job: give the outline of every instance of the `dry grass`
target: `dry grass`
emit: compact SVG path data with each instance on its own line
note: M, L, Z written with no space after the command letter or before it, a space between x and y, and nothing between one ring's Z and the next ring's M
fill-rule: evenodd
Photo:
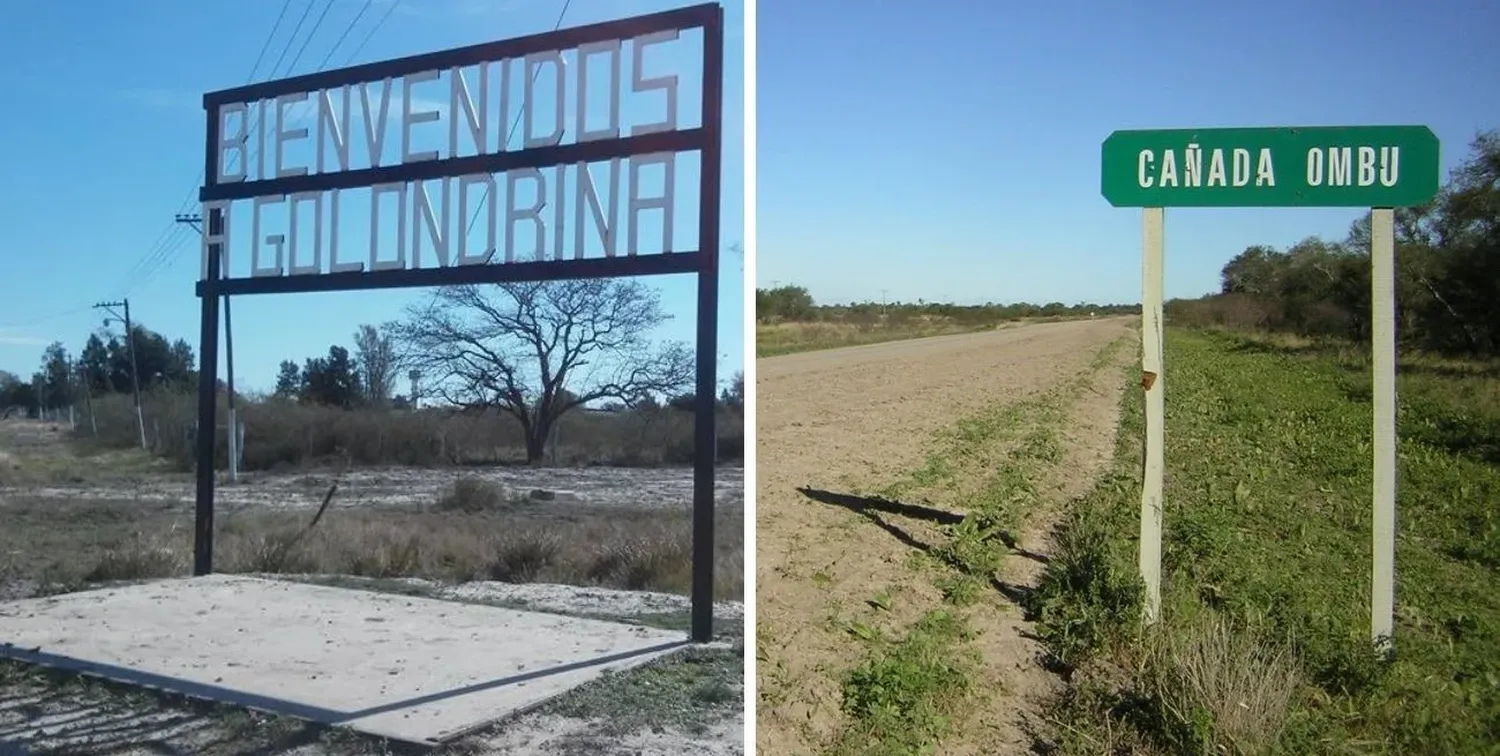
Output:
M974 331L996 327L991 323L972 325L960 324L937 318L914 318L892 323L810 322L785 322L757 325L756 346L758 358L798 352L860 345Z
M610 510L505 497L465 483L466 508L444 509L437 503L426 509L332 509L311 528L312 512L241 512L219 516L215 568L222 572L351 575L379 578L418 577L445 581L494 580L513 582L543 582L688 593L691 576L691 520L687 510ZM149 504L125 501L70 502L16 497L4 504L7 527L0 531L0 593L8 583L12 594L78 588L95 582L189 575L192 556L191 516L188 504ZM734 507L718 511L715 550L716 596L737 600L742 594L742 508ZM444 499L458 499L451 490Z
M1174 726L1190 731L1209 753L1221 754L1264 754L1275 748L1292 707L1304 686L1291 650L1286 645L1270 643L1248 629L1233 626L1216 617L1174 627L1151 639L1144 656L1144 668L1139 676L1146 693L1161 705L1161 713Z

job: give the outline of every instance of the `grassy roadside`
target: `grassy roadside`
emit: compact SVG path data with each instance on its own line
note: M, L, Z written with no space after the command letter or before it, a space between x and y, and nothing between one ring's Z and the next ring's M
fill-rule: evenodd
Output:
M926 609L915 622L903 627L890 612L890 595L880 594L867 600L868 612L843 628L864 647L862 659L841 677L845 727L827 752L838 755L902 756L931 753L982 707L987 692L981 684L981 656L973 646L974 624L986 612L1000 611L989 583L999 576L1029 514L1045 503L1037 485L1063 458L1059 435L1071 398L1126 342L1121 339L1104 348L1090 366L1073 379L1032 400L1000 406L965 419L939 435L922 467L878 493L884 500L929 506L966 515L956 522L931 525L931 551L915 552L911 566L931 579L944 596L942 605Z
M911 319L888 323L800 322L758 323L756 330L756 357L761 358L804 352L992 330L1030 324L1082 319L1078 317L1050 316L1035 318L1018 318L978 324L966 324L940 319L915 320Z
M1369 641L1370 469L1369 365L1357 351L1275 339L1173 330L1168 331L1167 499L1162 626L1139 634L1135 557L1143 422L1138 391L1127 393L1114 469L1090 494L1074 502L1032 606L1048 649L1071 674L1071 689L1053 704L1051 742L1060 753L1495 753L1500 737L1500 599L1493 590L1500 551L1500 382L1494 367L1418 360L1402 362L1396 654L1390 662L1378 660Z

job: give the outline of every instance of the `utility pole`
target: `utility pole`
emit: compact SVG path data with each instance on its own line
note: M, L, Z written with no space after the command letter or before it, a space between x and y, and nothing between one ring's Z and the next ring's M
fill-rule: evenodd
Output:
M227 414L228 430L227 434L228 476L230 483L237 482L240 453L239 430L236 410L231 312L230 307L230 297L226 294L223 299L225 335L227 405ZM176 222L188 225L202 234L202 216L194 214L178 214L174 217ZM217 432L214 428L209 432Z
M134 348L134 335L129 303L127 298L116 302L101 302L94 305L94 309L101 309L123 322L125 329L125 339L130 368L133 398L141 449L148 449L147 439L145 432L140 392L137 360ZM104 324L107 328L112 321L107 316L104 320ZM115 310L115 308L123 308L123 315Z
M92 391L90 379L86 363L81 360L77 364L77 371L86 402L86 407L88 414L93 436L97 437L98 433L96 417L92 403Z
M882 301L881 314L883 320L886 316L887 304L887 294L888 290L883 288L881 291L882 296L881 303Z

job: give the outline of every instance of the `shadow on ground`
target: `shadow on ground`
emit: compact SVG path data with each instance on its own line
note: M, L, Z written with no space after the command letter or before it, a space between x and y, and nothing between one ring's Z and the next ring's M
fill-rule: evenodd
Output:
M967 566L943 553L932 545L919 539L891 520L891 516L926 522L940 527L957 525L965 519L965 515L944 510L877 497L839 493L807 487L798 488L799 493L820 503L845 509L863 517L908 547L939 560L963 573L986 581L997 591L1028 613L1030 587L1005 581L994 575L976 575ZM1014 554L1044 564L1048 561L1046 556L1020 547L1012 534L1002 532L996 538Z

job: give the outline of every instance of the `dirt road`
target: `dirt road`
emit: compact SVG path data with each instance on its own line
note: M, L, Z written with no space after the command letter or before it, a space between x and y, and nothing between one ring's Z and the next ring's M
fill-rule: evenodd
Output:
M802 487L852 496L878 491L921 467L937 433L981 411L1037 399L1064 385L1077 386L1057 408L1059 457L1041 488L1053 503L1083 492L1108 458L1113 442L1124 363L1134 358L1129 317L1032 325L988 332L791 355L758 361L757 620L758 753L802 753L829 750L848 720L840 710L842 674L857 663L863 647L833 620L859 609L876 590L895 589L912 610L940 606L944 598L929 578L910 567L914 548L846 507L821 502L797 490ZM938 750L943 753L1001 753L1022 751L1025 745L1016 716L1035 689L1051 684L1034 660L1036 648L1018 633L1025 627L1013 605L997 600L982 623L986 638L974 644L984 660L978 686L998 693ZM1044 548L1049 513L1037 512L1027 520L1031 549ZM1024 583L1038 571L1035 564L1006 567L1007 577Z

